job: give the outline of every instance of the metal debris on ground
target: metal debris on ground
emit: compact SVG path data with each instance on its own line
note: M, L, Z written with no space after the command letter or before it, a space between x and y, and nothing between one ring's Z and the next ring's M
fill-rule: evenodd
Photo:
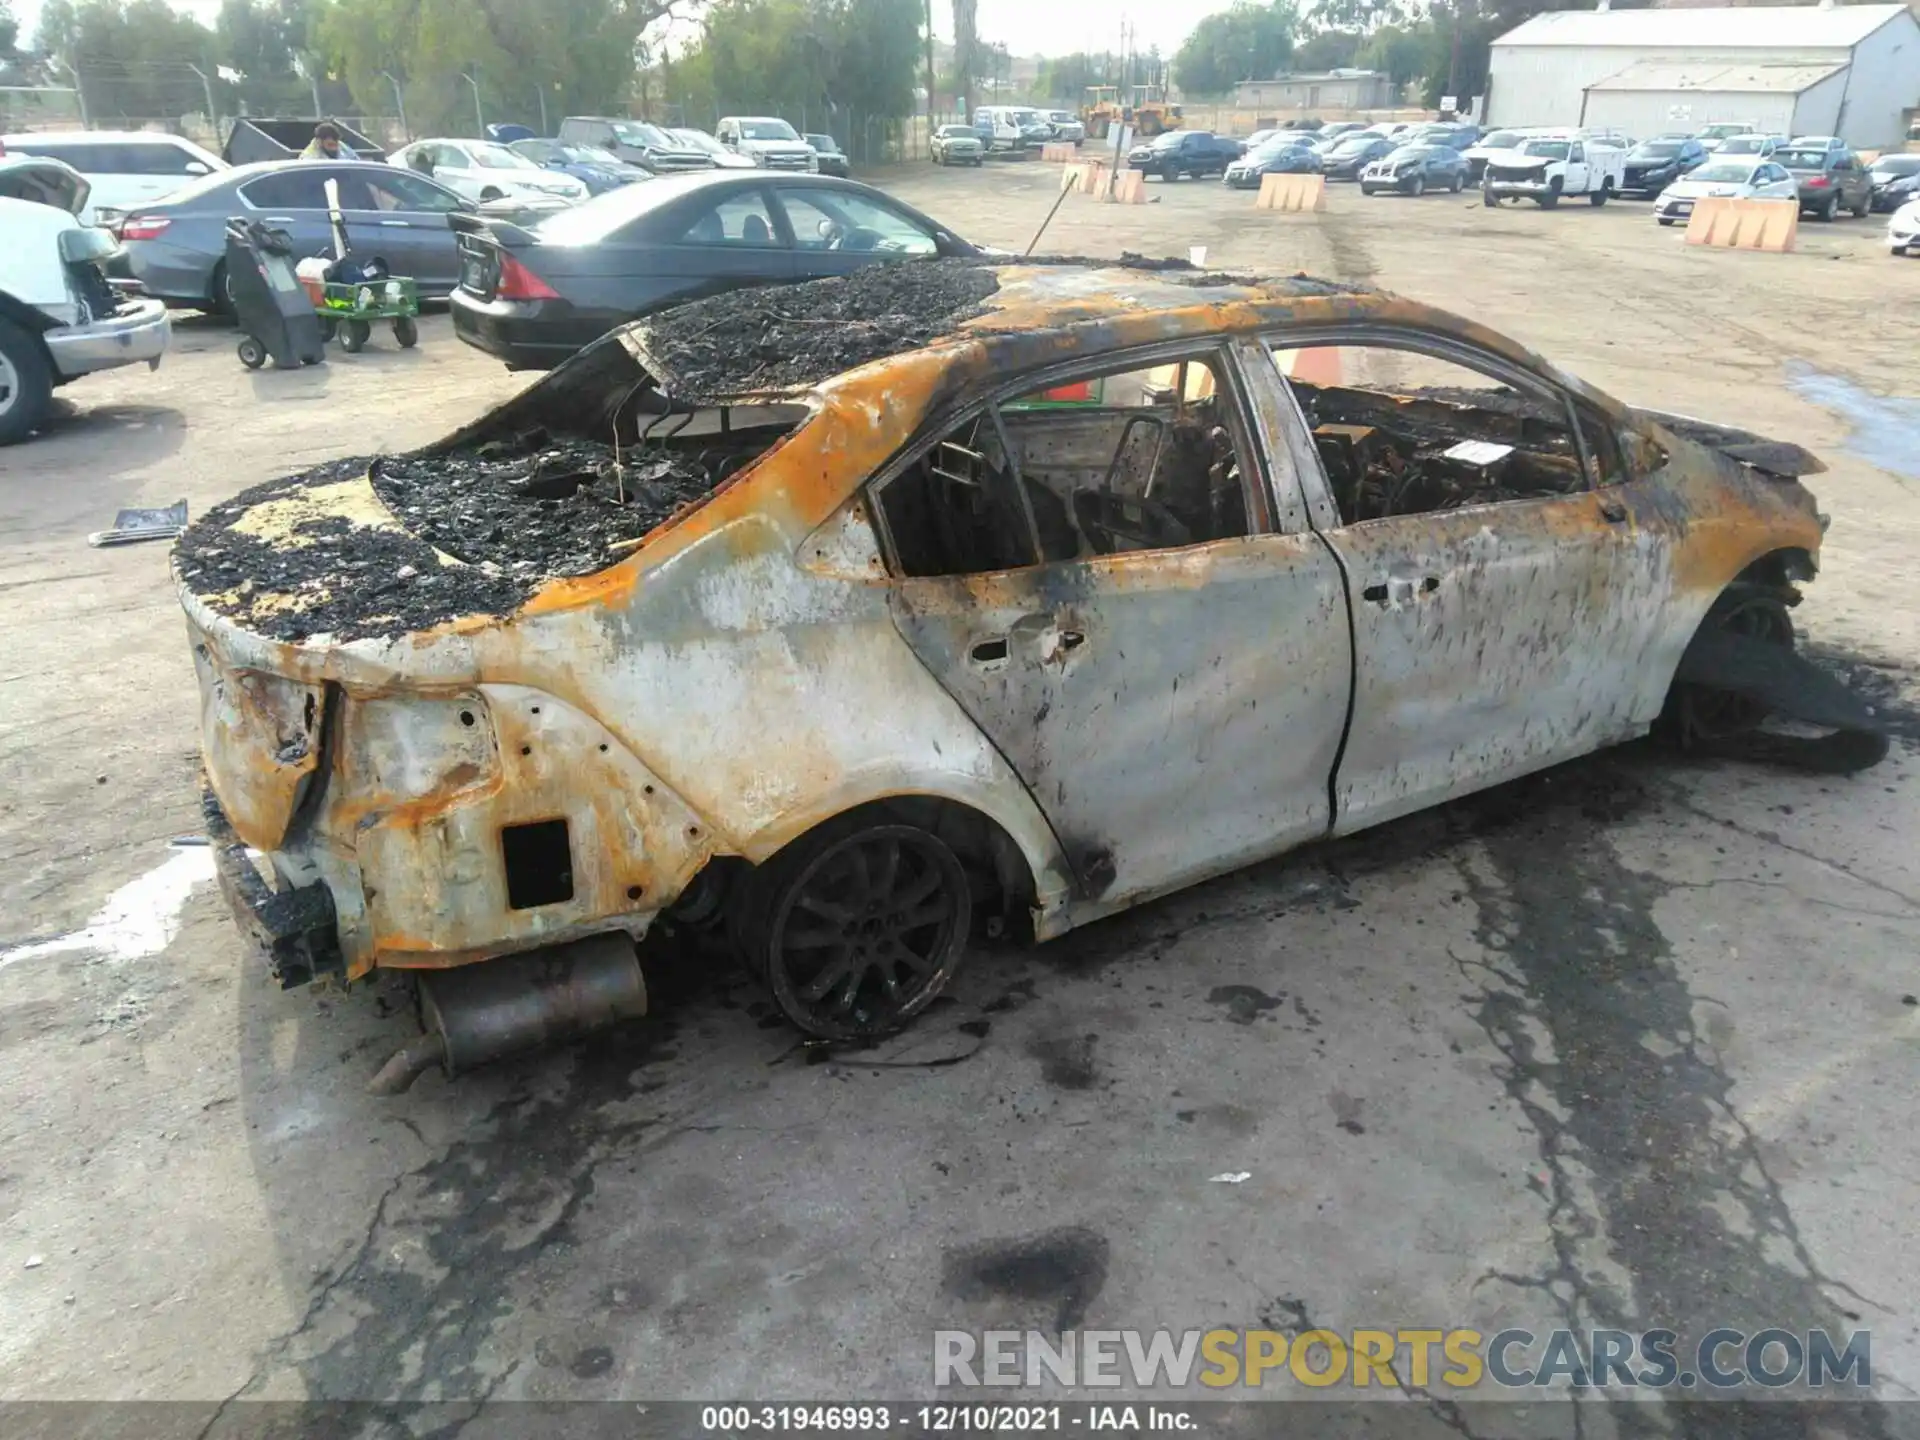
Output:
M171 506L159 508L129 508L118 510L113 528L88 535L89 546L103 547L178 537L188 526L188 504L183 498Z

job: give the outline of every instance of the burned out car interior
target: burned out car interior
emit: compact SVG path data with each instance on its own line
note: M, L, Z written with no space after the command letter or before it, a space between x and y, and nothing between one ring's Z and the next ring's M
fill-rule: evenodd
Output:
M1253 534L1248 434L1222 357L1198 353L1149 366L1080 376L986 406L951 428L902 471L877 485L878 508L901 575L918 578L988 572L1147 550L1168 550ZM1623 479L1618 453L1604 425L1570 411L1568 400L1541 384L1511 383L1455 361L1389 344L1329 344L1276 355L1316 354L1334 361L1305 367L1308 374L1340 376L1340 380L1288 379L1343 524L1572 494Z
M1145 367L1092 375L1018 395L966 418L878 488L878 505L902 574L915 577L967 574L1147 550L1176 548L1248 535L1250 464L1245 428L1215 358L1199 355Z
M1343 524L1570 494L1624 478L1603 425L1581 420L1578 435L1565 400L1540 386L1523 389L1455 361L1389 345L1327 345L1284 354L1337 357L1337 363L1304 366L1309 373L1339 375L1339 381L1292 378L1289 383L1311 436Z

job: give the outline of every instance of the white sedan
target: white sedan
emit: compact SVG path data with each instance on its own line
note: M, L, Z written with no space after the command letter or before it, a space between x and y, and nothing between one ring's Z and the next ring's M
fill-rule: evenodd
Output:
M548 199L576 203L586 200L590 192L581 180L541 166L505 146L490 142L459 139L426 139L404 146L389 157L389 163L425 175L475 203L503 200Z
M1711 159L1665 189L1656 200L1653 214L1662 227L1685 222L1691 215L1697 201L1707 198L1798 200L1798 185L1789 171L1771 160L1742 159Z
M1889 221L1886 240L1889 251L1895 255L1907 255L1920 253L1920 200L1914 200L1907 203L1894 212Z

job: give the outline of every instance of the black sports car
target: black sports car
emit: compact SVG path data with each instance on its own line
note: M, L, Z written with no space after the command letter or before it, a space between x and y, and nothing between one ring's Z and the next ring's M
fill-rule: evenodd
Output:
M1322 169L1329 180L1356 180L1367 165L1399 148L1395 142L1385 137L1368 132L1352 134L1340 140L1322 156Z
M1869 168L1873 210L1891 212L1920 196L1920 154L1891 154L1876 159Z
M980 251L939 223L864 183L818 175L712 170L662 176L642 185L624 187L525 227L455 216L462 270L450 304L457 336L518 369L548 369L621 323L670 304L744 286L777 284L844 274L870 263L919 257L977 255Z
M1625 158L1622 196L1657 196L1668 186L1708 160L1709 154L1697 139L1655 138L1635 146Z

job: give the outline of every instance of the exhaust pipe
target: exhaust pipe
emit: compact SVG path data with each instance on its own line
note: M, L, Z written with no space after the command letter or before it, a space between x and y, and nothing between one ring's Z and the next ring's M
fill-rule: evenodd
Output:
M646 1015L647 994L634 943L628 935L617 930L561 946L420 975L419 983L424 1034L398 1051L368 1084L371 1093L400 1095L428 1070L440 1065L450 1080L465 1070L528 1049L564 1041L619 1020Z

